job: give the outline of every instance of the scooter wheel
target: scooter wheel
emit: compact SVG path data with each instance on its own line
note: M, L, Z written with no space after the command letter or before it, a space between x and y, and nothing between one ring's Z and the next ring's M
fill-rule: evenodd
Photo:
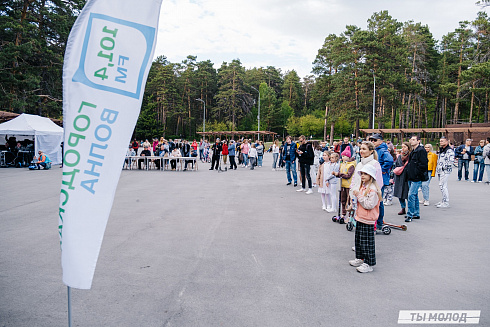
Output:
M346 225L346 229L349 231L352 231L354 226L353 227L353 223L352 222L348 222Z
M382 228L382 232L386 235L392 234L391 233L391 228L388 226L383 226Z
M335 216L333 216L332 219L333 222L336 222L337 221L337 217Z
M341 217L339 220L340 225L341 224L344 224L345 223L344 218Z

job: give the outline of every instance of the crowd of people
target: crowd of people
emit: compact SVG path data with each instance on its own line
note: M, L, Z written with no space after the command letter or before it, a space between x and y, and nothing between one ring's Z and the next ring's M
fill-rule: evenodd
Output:
M432 178L437 177L442 200L434 205L438 208L450 208L448 180L457 159L458 181L462 181L464 169L464 180L469 181L469 161L474 160L473 182L483 183L484 170L488 171L486 184L490 183L490 137L479 142L478 146L473 147L471 138L457 148L451 145L446 137L440 137L437 154L430 143L422 144L418 136L414 135L398 149L380 134L372 134L365 140L358 139L352 142L347 136L340 142L335 142L331 145L325 142L310 141L303 135L294 143L290 135L281 143L276 139L267 151L272 154L272 170L286 170L287 185L301 186L295 191L311 195L315 186L320 194L322 211L333 212L338 210L342 221L346 221L349 214L354 217L356 226L354 251L356 258L348 262L360 272L364 273L373 271L373 267L376 263L375 242L375 234L381 232L384 224L384 207L393 205L393 197L397 198L400 205L399 215L403 215L406 223L421 219L421 205L426 206L430 205L430 185ZM146 140L142 145L144 149L139 156L198 157L203 162L211 162L210 170L235 170L239 167L252 169L262 167L265 149L263 141L242 138L236 141L216 138L213 144L204 139L190 143L186 140L176 142L162 138L153 140L152 144ZM135 140L128 148L128 155L136 155L140 144Z

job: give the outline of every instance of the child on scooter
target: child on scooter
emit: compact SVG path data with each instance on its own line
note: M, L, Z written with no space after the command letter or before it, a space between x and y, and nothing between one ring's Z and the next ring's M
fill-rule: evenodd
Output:
M374 227L379 215L379 206L382 198L381 191L376 181L376 168L371 165L365 165L359 172L361 176L361 184L359 188L352 191L357 200L356 220L355 247L356 259L348 261L350 265L356 267L358 272L365 273L373 271L372 266L376 265Z

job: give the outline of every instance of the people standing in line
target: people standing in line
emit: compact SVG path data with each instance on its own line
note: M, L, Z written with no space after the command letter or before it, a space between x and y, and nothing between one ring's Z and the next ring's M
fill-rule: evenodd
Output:
M430 143L426 143L424 147L427 153L428 163L428 168L427 172L428 176L428 180L423 182L421 186L423 197L424 198L420 200L420 204L423 204L424 206L428 206L430 205L429 198L429 193L430 189L429 186L432 178L435 177L437 162L437 156L438 155L433 152L433 147Z
M418 191L421 186L422 182L428 180L427 172L428 162L427 154L424 148L420 143L420 139L416 134L410 138L410 143L412 150L410 154L408 163L405 169L407 170L407 179L409 188L408 201L408 209L405 222L410 222L414 219L420 219L420 211Z
M242 167L246 167L248 164L248 156L250 148L250 146L247 139L244 139L244 140L241 146L242 162Z
M308 182L308 189L305 194L313 194L312 187L312 182L310 172L311 166L313 163L314 158L314 154L312 146L309 142L308 144L306 138L303 134L298 138L301 144L296 152L297 152L300 165L300 171L301 177L302 187L296 191L301 192L305 191L306 183L306 179Z
M408 198L409 189L406 172L405 168L408 163L411 147L409 142L403 142L402 145L400 154L395 161L395 169L393 170L394 188L394 196L398 198L401 207L401 211L397 215L406 215L406 201Z
M258 145L256 146L257 156L257 165L258 167L262 167L264 151L264 146L262 141L258 141Z
M382 173L382 181L383 185L381 188L382 198L384 194L385 186L389 186L390 176L390 172L392 168L393 164L393 157L389 152L386 144L383 140L383 136L376 133L369 137L369 141L373 142L378 156L377 162L378 161L381 167ZM384 205L382 201L379 207L379 217L377 221L377 230L381 230L383 224L384 216Z
M484 145L483 153L482 155L484 159L485 167L487 178L486 184L490 184L490 137L487 137L485 147Z
M237 169L237 165L235 160L236 152L236 145L234 140L230 140L230 144L229 144L228 148L230 163L230 170L234 169L235 170Z
M355 157L351 157L350 149L346 148L342 153L342 162L340 165L339 172L335 173L335 176L341 178L341 191L340 193L341 197L342 213L342 217L345 219L347 212L348 199L352 178L355 171L356 165Z
M216 169L217 170L219 169L220 157L222 150L222 145L219 138L218 137L212 147L213 154L212 155L212 164L210 170Z
M275 171L277 166L277 162L279 157L280 149L278 140L276 139L273 144L272 147L273 162L272 163L272 170Z
M256 166L257 152L255 144L252 143L248 154L248 158L250 165L250 170L254 170L255 164Z
M285 142L283 151L283 155L281 159L285 165L286 173L288 182L287 185L291 185L291 184L294 179L294 187L298 186L297 185L296 159L296 143L292 142L291 138L292 137L288 135ZM291 177L291 171L293 176L293 180Z
M440 189L442 194L442 200L436 204L436 208L446 208L450 207L449 202L448 180L451 173L455 157L455 153L446 137L442 136L439 143L440 147L438 155L438 159L436 169L436 173L438 174L439 184Z
M355 217L356 222L355 243L355 249L356 259L348 261L350 265L356 267L357 271L361 273L373 272L373 267L376 263L374 228L379 215L379 208L382 196L379 186L376 180L377 172L375 167L371 165L365 165L360 171L361 183L360 187L353 190L353 193L356 198L358 203Z
M458 181L461 181L462 177L462 171L464 167L465 173L465 181L469 181L469 162L471 161L471 157L474 153L474 147L470 145L472 141L471 139L467 139L464 144L462 144L455 149L455 157L458 158Z
M475 148L474 153L475 156L473 172L473 178L472 182L474 183L479 182L477 183L482 183L485 166L485 163L483 155L483 150L485 146L485 140L480 140L479 145Z

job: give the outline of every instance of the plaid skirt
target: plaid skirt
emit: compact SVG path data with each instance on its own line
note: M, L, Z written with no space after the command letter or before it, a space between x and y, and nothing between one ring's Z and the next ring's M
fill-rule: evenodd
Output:
M376 265L375 246L374 225L367 224L357 221L356 224L355 241L356 259L363 259L365 263L371 266Z

